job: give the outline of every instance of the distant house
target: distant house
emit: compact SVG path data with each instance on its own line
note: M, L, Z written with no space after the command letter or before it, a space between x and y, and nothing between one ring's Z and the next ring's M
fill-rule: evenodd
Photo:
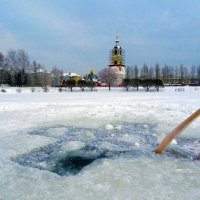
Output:
M38 69L34 72L31 72L30 77L31 75L31 85L34 86L51 86L52 84L52 74L43 69Z
M77 81L82 79L82 76L79 75L75 73L69 72L65 73L63 73L63 76L61 81L61 85L63 85L63 82L71 79L76 81L77 83Z

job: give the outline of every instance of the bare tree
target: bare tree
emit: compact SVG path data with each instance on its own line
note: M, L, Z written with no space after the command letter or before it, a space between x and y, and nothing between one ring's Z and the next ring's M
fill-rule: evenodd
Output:
M1 51L0 53L0 69L2 69L4 65L4 60L5 58L3 53Z
M55 65L55 68L54 66L51 72L51 73L53 76L53 86L59 86L61 81L61 77L63 76L63 71L58 69Z
M184 67L184 74L185 78L187 78L189 74L188 72L188 68L186 67Z
M2 52L1 54L0 52L0 83L3 84L7 84L11 85L12 83L11 74L8 64L7 59Z
M135 73L134 68L132 65L130 68L130 78L134 78L135 77Z
M184 67L185 66L181 65L179 67L180 77L182 83L184 76Z
M15 50L11 49L7 52L6 59L6 61L8 66L10 70L15 70L13 69L17 68L17 62L18 64L17 57L17 52Z
M198 78L200 79L200 66L198 66L196 71L197 73Z
M25 50L21 49L17 51L17 55L18 63L17 63L19 70L21 81L20 81L22 85L26 85L27 83L27 73L30 72L30 63L28 54Z
M193 65L190 70L190 74L191 78L195 78L196 72L196 66Z
M155 74L154 73L154 68L152 67L150 67L149 70L148 78L154 78Z
M27 73L29 73L29 69L30 63L29 59L28 54L25 50L17 50L10 49L7 53L5 61L5 64L7 68L9 71L11 78L11 84L14 85L27 85Z
M2 83L3 85L4 81L4 58L5 60L3 53L0 52L0 83Z
M168 65L165 65L162 69L162 77L164 81L164 82L168 82L170 77L170 70Z
M144 64L141 70L141 78L148 78L149 74L149 69L147 65L145 64Z
M25 50L21 49L17 51L17 63L18 67L25 70L25 71L29 71L30 63L29 57L27 52Z
M139 69L137 65L135 65L134 68L134 78L138 78L139 76Z
M169 66L169 77L170 79L174 77L174 73L175 69L174 71L174 66Z
M179 70L178 66L175 66L174 73L176 78L180 77L179 76Z
M128 66L126 68L126 76L124 77L128 78L131 78L131 68L132 67Z
M101 80L101 82L106 83L108 86L110 91L112 85L113 85L117 78L117 74L109 67L110 68L104 68L103 70L99 71L99 72L98 74Z
M155 76L156 78L160 78L160 67L158 63L156 63L155 68Z

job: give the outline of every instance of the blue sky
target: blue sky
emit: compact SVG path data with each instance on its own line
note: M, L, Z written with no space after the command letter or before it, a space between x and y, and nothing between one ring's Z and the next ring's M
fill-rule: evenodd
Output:
M29 54L31 60L35 59L44 64L49 70L55 65L65 71L71 71L82 74L90 70L91 68L97 71L105 67L109 64L109 51L114 45L115 37L117 30L119 33L120 45L126 50L126 65L142 65L145 63L153 66L158 61L161 65L168 64L177 65L182 64L187 65L200 64L200 0L139 0L72 0L0 0L0 51L6 53L10 48L17 49L25 49Z

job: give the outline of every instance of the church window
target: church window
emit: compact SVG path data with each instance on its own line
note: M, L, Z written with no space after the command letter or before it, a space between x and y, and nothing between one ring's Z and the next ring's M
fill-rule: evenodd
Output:
M117 64L117 61L114 61L114 64Z
M115 55L117 55L117 50L115 50Z

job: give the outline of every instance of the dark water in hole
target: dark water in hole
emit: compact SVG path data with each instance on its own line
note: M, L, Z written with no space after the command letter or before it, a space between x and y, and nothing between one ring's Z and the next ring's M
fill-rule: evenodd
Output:
M90 164L97 159L99 158L90 158L78 156L74 157L70 156L62 160L56 164L55 168L52 172L56 173L60 175L66 174L64 173L66 172L70 172L68 173L76 174L84 167Z
M100 152L91 155L91 153L92 152L86 152L85 148L80 150L74 151L69 153L67 156L62 158L57 161L55 165L52 169L51 172L53 172L57 174L62 176L64 175L68 175L73 174L73 175L77 174L80 171L86 166L91 164L92 163L96 160L105 158L109 158L106 156L106 152L102 152L101 154ZM90 155L88 154L89 153L90 153Z
M85 167L98 162L100 163L102 159L116 159L120 157L124 157L128 159L133 159L137 157L154 157L155 155L152 151L157 145L157 138L153 136L155 132L154 129L155 125L134 124L123 123L119 124L121 128L117 130L107 131L103 129L90 129L70 127L59 126L44 128L33 130L26 134L37 135L48 137L54 137L50 132L59 132L59 128L64 128L64 132L61 136L54 134L57 141L53 144L45 146L39 149L36 149L31 152L19 156L13 160L21 165L50 171L61 176L74 175L80 172ZM192 159L195 153L200 150L200 145L196 139L178 138L178 145L172 148L171 147L166 150L164 154L166 156L170 156L175 158L188 159ZM62 149L69 142L77 142L75 141L82 142L85 146L76 150L70 150L66 151ZM130 137L135 139L140 145L139 147L134 145L134 142L125 139L127 135ZM92 134L92 136L88 137L88 133Z

